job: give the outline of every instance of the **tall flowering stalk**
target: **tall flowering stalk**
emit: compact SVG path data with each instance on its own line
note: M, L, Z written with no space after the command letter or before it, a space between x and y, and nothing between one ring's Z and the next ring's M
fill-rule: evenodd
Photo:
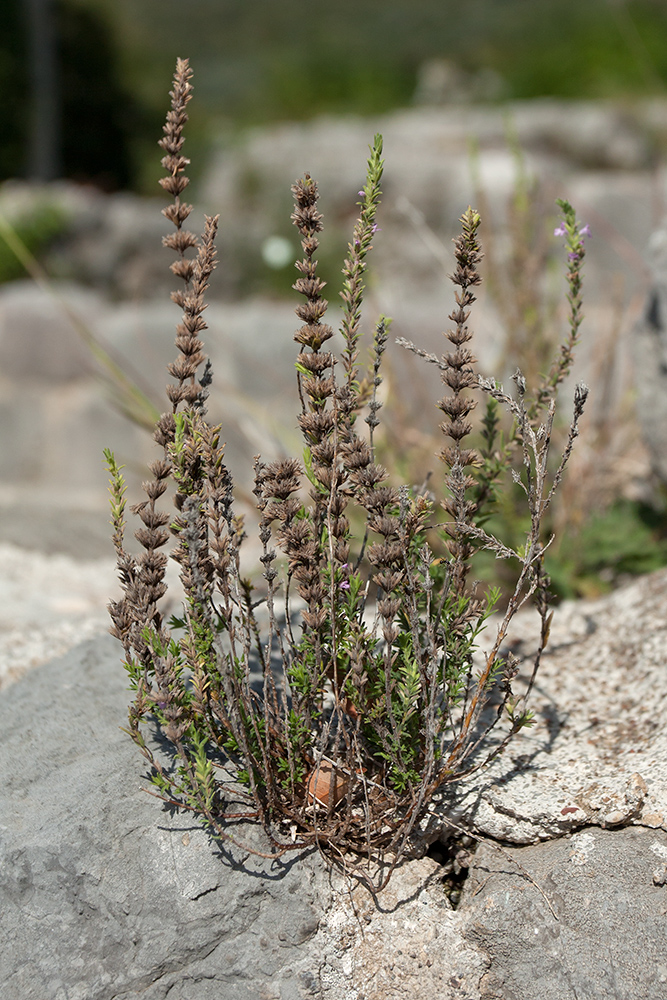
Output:
M437 405L448 418L440 427L453 443L442 450L439 456L449 469L448 478L450 497L443 505L453 520L446 530L450 538L448 547L452 557L452 587L457 594L464 594L473 549L469 539L460 527L460 523L469 521L476 507L467 495L476 480L464 471L479 463L477 451L462 446L462 441L472 432L472 425L467 418L478 402L465 391L476 386L477 381L473 366L476 360L467 346L473 336L468 324L470 309L476 298L472 289L482 283L478 268L482 255L477 233L481 220L478 213L469 208L461 219L462 232L455 242L455 255L457 266L451 280L458 287L455 293L456 307L449 317L456 326L447 333L447 338L456 348L444 357L441 374L442 382L451 389L451 393L442 398Z
M381 135L376 134L368 163L367 182L364 188L358 192L359 196L360 216L354 228L352 240L348 246L348 254L343 267L344 280L341 295L344 309L341 330L345 345L342 355L342 362L345 373L345 391L339 393L339 405L343 413L346 426L349 434L354 413L347 410L353 400L359 400L356 363L358 356L358 343L361 332L361 309L365 287L363 279L367 267L366 258L372 247L372 241L379 228L375 220L381 196L380 186L384 162L382 158L383 141Z
M577 220L575 209L565 199L557 199L562 216L561 221L554 231L554 236L565 237L568 267L566 277L568 289L567 298L569 309L568 322L569 332L568 336L561 346L559 355L553 362L548 375L544 380L538 391L536 401L538 409L546 405L559 385L563 382L571 370L574 359L574 351L579 340L579 332L583 318L583 304L582 293L585 250L584 239L592 236L589 224L583 225Z

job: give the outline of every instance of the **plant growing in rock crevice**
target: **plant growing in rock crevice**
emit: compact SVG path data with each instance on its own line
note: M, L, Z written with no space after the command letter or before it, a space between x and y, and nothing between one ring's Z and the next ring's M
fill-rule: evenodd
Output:
M235 841L234 820L257 818L268 834L272 856L315 845L350 870L358 857L389 860L377 873L377 883L385 884L436 790L471 773L490 761L532 717L524 699L512 691L519 663L501 652L511 617L532 596L542 618L542 639L533 672L549 635L548 580L544 572L541 521L571 451L586 393L577 388L574 420L556 478L548 483L547 459L558 377L548 387L543 425L532 416L522 375L516 373L517 399L475 373L468 323L481 254L478 213L467 209L455 247L456 306L451 315L450 352L436 359L449 392L439 401L447 443L441 452L448 492L443 523L426 493L389 485L387 471L375 462L373 434L378 422L381 359L386 346L388 319L378 320L370 372L359 370L360 315L367 257L375 234L382 173L382 139L376 135L359 201L359 215L344 265L342 355L334 357L316 256L322 224L316 182L307 174L293 185L295 223L304 249L294 288L301 296L296 363L304 460L254 461L263 583L259 588L241 574L239 552L245 535L242 520L235 515L231 479L225 464L220 429L206 420L206 401L212 374L203 347L205 292L215 261L216 218L208 218L200 240L183 227L192 207L180 201L187 182L182 145L191 74L187 61L178 60L164 139L165 189L174 199L164 212L176 229L164 242L178 254L172 270L184 283L171 297L184 311L175 342L180 355L168 368L175 382L166 389L172 407L157 423L155 437L162 450L134 512L144 524L135 533L144 551L136 559L125 550L124 480L111 452L106 452L111 479L114 538L124 596L109 608L135 696L129 711L129 732L151 765L153 783L164 800L197 812L215 835ZM483 529L505 464L497 443L495 409L501 403L513 413L525 464L520 483L532 520L523 550L513 551ZM469 581L471 558L480 546L518 562L518 581L489 650L476 656L480 635L497 602L496 590L481 596ZM159 604L166 592L164 547L172 535L185 596L182 615L166 621ZM469 446L474 389L488 396L481 451ZM152 720L173 747L173 760L166 765L145 739ZM446 538L448 558L434 558L428 541L430 532ZM565 226L574 242L580 233L570 206L563 205ZM227 804L231 788L248 800L241 817ZM157 506L171 483L175 488L173 517ZM365 526L359 539L351 532L352 515ZM572 330L577 331L580 303L575 299Z

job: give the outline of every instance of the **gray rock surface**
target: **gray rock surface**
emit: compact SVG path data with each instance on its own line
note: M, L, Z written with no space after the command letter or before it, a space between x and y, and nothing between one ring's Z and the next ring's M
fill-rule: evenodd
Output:
M164 197L146 198L125 191L109 196L91 186L59 181L44 185L11 180L0 187L0 210L10 223L20 226L21 219L38 217L44 209L57 211L63 222L60 234L50 245L45 255L48 274L60 281L77 281L94 288L112 300L144 298L148 295L168 294L171 284L168 268L169 253L161 247L161 239L169 230L169 224L159 211L165 204Z
M485 845L477 851L465 889L462 910L467 913L466 939L487 953L491 965L479 984L482 1000L620 1000L662 1000L667 994L667 938L665 934L667 891L656 877L667 857L667 834L638 828L615 831L588 828L554 842L509 851L505 856Z
M171 817L139 789L140 767L126 735L117 728L123 724L124 678L118 668L117 647L108 639L81 646L74 657L35 671L10 689L2 702L3 846L2 920L4 945L0 959L3 996L17 999L46 998L166 997L177 982L176 997L255 997L252 980L265 981L292 959L294 947L315 934L319 914L312 903L328 891L321 873L313 864L263 866L242 856L216 856L205 836L186 816ZM217 983L206 983L215 967Z
M108 637L86 642L65 658L39 667L10 687L0 699L0 902L0 994L4 1000L151 1000L296 1000L301 997L379 998L388 964L393 965L399 998L423 982L425 997L443 997L438 985L450 968L465 978L481 973L485 961L463 941L455 915L434 875L439 866L427 859L403 868L376 911L365 889L352 897L344 881L329 875L318 856L265 862L239 847L216 849L189 815L171 815L142 790L142 761L122 731L127 697L117 644ZM263 851L268 846L253 826L237 831L239 840ZM396 954L397 936L405 945L405 954Z
M159 454L149 432L122 416L98 378L105 370L96 365L56 299L27 280L0 286L0 485L49 494L49 502L57 508L67 496L69 505L85 506L87 498L99 510L104 510L107 479L102 457L103 447L112 447L136 491L146 474L146 465ZM296 392L293 333L298 324L292 304L255 301L240 305L218 302L207 308L206 349L213 363L214 385L210 401L210 418L223 424L228 461L235 477L247 488L252 478L252 456L260 451L270 461L287 448L301 448L296 431ZM58 292L89 327L103 347L135 377L159 413L168 407L164 389L170 380L165 367L175 356L174 337L180 311L168 301L112 305L97 294L72 286L59 286Z
M645 576L595 601L566 602L555 610L550 639L530 701L536 717L534 726L519 733L506 752L457 798L454 811L478 830L501 841L526 844L557 836L582 826L597 825L608 828L635 823L667 832L667 674L664 651L667 646L667 570ZM536 646L535 617L528 613L520 615L510 636L515 652L525 658L521 676L532 666L531 651ZM437 826L439 809L434 807L431 823Z
M379 898L327 870L317 855L271 862L249 853L241 844L265 849L263 837L252 825L235 831L239 846L217 849L190 816L171 813L145 792L144 765L129 738L122 731L128 699L118 644L108 636L93 637L61 658L30 670L0 694L0 995L7 1000L237 1000L296 1000L331 997L347 1000L494 1000L536 1000L536 982L540 1000L588 1000L629 995L635 1000L660 1000L665 994L664 916L667 911L667 827L665 823L664 666L662 659L666 573L657 573L601 601L567 606L553 620L553 649L534 701L541 723L522 748L514 744L504 770L486 772L458 787L448 817L480 833L485 842L473 857L460 908L452 910L436 855L403 863ZM428 836L445 838L451 830L439 813ZM495 850L493 837L529 846ZM525 653L532 639L526 623L522 636Z
M51 555L26 550L12 544L0 543L0 690L30 670L61 655L87 638L108 631L109 619L106 607L109 600L119 596L120 588L117 582L115 562L112 558L76 560L64 554Z

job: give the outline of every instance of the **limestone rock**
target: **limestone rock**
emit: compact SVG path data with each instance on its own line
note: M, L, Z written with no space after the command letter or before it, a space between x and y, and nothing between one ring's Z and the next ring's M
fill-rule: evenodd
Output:
M87 638L105 633L110 625L106 607L110 599L120 597L120 588L116 580L115 560L109 554L106 559L77 560L62 554L52 555L29 551L12 544L0 543L0 691L30 670L61 655Z
M620 997L662 1000L667 993L667 963L664 946L667 891L652 878L656 863L667 857L667 835L662 831L634 828L615 831L588 828L556 841L509 851L503 855L485 845L476 852L460 912L465 913L467 940L487 953L490 967L479 983L481 1000L535 1000L563 1000L572 996L584 1000L615 1000Z
M351 896L347 883L329 874L317 855L271 861L256 857L240 846L216 850L196 821L186 815L173 815L143 791L141 757L121 729L128 699L117 643L105 636L83 644L66 657L32 670L4 692L0 704L0 934L0 993L4 1000L165 1000L297 1000L309 997L380 1000L395 983L395 997L412 996L417 983L425 983L424 998L441 1000L441 979L451 969L478 979L486 963L462 937L456 918L434 874L438 866L426 859L397 873L384 903L377 908L365 888ZM239 841L264 852L268 847L257 827L250 825L235 833Z
M37 669L9 689L2 702L2 920L4 945L0 959L2 995L13 1000L48 997L93 1000L140 995L154 1000L165 996L176 982L178 997L258 997L253 981L266 982L293 958L294 948L315 934L321 905L328 891L320 866L311 862L266 865L249 859L239 850L223 855L212 849L202 829L186 816L170 816L140 788L141 765L127 736L121 732L126 697L117 644L108 638L80 646L76 656ZM288 987L278 996L293 996Z
M667 571L660 570L595 601L567 602L555 610L550 639L530 701L536 717L535 726L523 730L493 765L452 790L452 797L444 798L442 808L435 807L427 828L431 837L442 816L455 818L498 840L526 845L590 825L608 828L625 824L637 824L667 831L667 681L664 654L667 643ZM522 669L525 678L532 666L531 651L536 646L535 617L526 612L517 619L514 634L514 653L525 657ZM443 833L447 828L446 818L442 820Z
M472 857L460 907L452 910L436 856L403 862L384 891L374 899L363 886L328 872L317 855L273 861L256 857L242 846L267 847L257 826L236 829L237 846L216 849L193 818L171 813L144 791L143 760L122 730L128 699L118 644L108 636L89 640L60 659L32 669L0 696L0 993L4 1000L163 1000L174 995L181 1000L401 1000L417 994L425 1000L535 1000L535 981L545 984L539 1000L562 1000L573 983L579 1000L629 995L655 1000L664 997L666 969L660 953L664 920L667 849L664 809L664 612L667 573L657 573L598 602L566 606L553 621L553 648L536 691L539 725L503 764L458 787L448 816L482 835L532 845L510 849L519 866L486 843ZM442 814L428 835L444 836L449 828ZM526 624L521 637L527 651L532 637Z

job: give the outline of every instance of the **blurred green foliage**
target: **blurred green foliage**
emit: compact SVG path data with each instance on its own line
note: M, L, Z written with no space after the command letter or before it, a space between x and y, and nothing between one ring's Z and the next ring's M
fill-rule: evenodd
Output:
M549 95L571 98L633 96L664 93L667 83L667 4L662 0L472 0L341 0L333 4L307 4L302 0L166 0L57 0L60 23L60 55L63 85L66 172L117 186L149 187L153 182L154 143L160 135L163 81L169 78L176 54L189 57L197 70L197 100L188 138L190 154L195 160L214 132L279 119L305 119L321 113L375 114L412 103L420 69L427 60L447 59L468 73L491 69L504 80L503 97L515 99ZM0 159L0 177L21 171L21 137L27 106L26 50L20 0L3 0L0 11L0 82L14 97L0 109L4 141Z
M546 568L552 579L552 590L559 598L595 597L621 583L627 578L656 570L667 565L667 544L665 511L637 500L619 498L607 509L595 511L577 528L571 528L554 542L553 551L546 556Z
M132 187L138 165L133 156L135 137L152 126L155 133L159 134L158 117L152 118L148 110L142 110L122 76L119 67L119 56L105 19L82 5L64 0L58 0L58 28L60 51L60 85L62 93L62 157L66 176L78 181L91 182L107 190Z
M618 497L609 506L591 510L578 524L571 522L558 528L546 553L545 568L551 580L550 589L556 600L598 597L636 576L654 571L667 565L667 521L664 508L638 500ZM503 496L503 502L489 521L491 532L504 531L511 545L523 538L529 524L520 513L520 498L506 489ZM504 588L513 587L514 579L511 566L498 562L490 552L480 551L474 558L474 575L485 585L501 581ZM545 522L545 539L549 538L554 525Z
M57 47L59 120L59 142L58 157L62 164L64 176L108 190L132 187L138 174L138 162L132 153L136 137L149 127L155 135L159 135L161 114L152 118L149 106L142 108L131 92L131 83L125 84L119 69L119 39L109 25L102 10L76 0L51 0ZM28 19L28 0L3 0L0 4L0 89L11 98L0 101L0 180L26 176L31 118L31 72L29 64Z
M117 34L126 70L142 98L152 103L162 101L160 86L178 50L197 64L197 98L210 112L239 120L265 121L277 118L304 118L323 111L371 113L412 102L419 68L426 59L447 58L469 72L489 67L503 76L510 99L552 94L564 97L595 97L656 92L667 85L667 5L661 0L491 0L373 0L339 0L334 4L307 5L301 0L188 0L187 15L177 0L79 0L106 12Z
M52 240L67 229L68 219L66 212L59 206L46 199L38 202L11 220L11 228L29 252L36 257ZM27 275L26 269L14 250L0 232L0 283L20 279Z
M5 179L23 171L25 158L26 123L29 113L28 76L24 24L18 0L6 0L0 7L0 92L4 95L12 94L11 100L4 99L0 104L0 133L2 137L0 144L0 179Z

